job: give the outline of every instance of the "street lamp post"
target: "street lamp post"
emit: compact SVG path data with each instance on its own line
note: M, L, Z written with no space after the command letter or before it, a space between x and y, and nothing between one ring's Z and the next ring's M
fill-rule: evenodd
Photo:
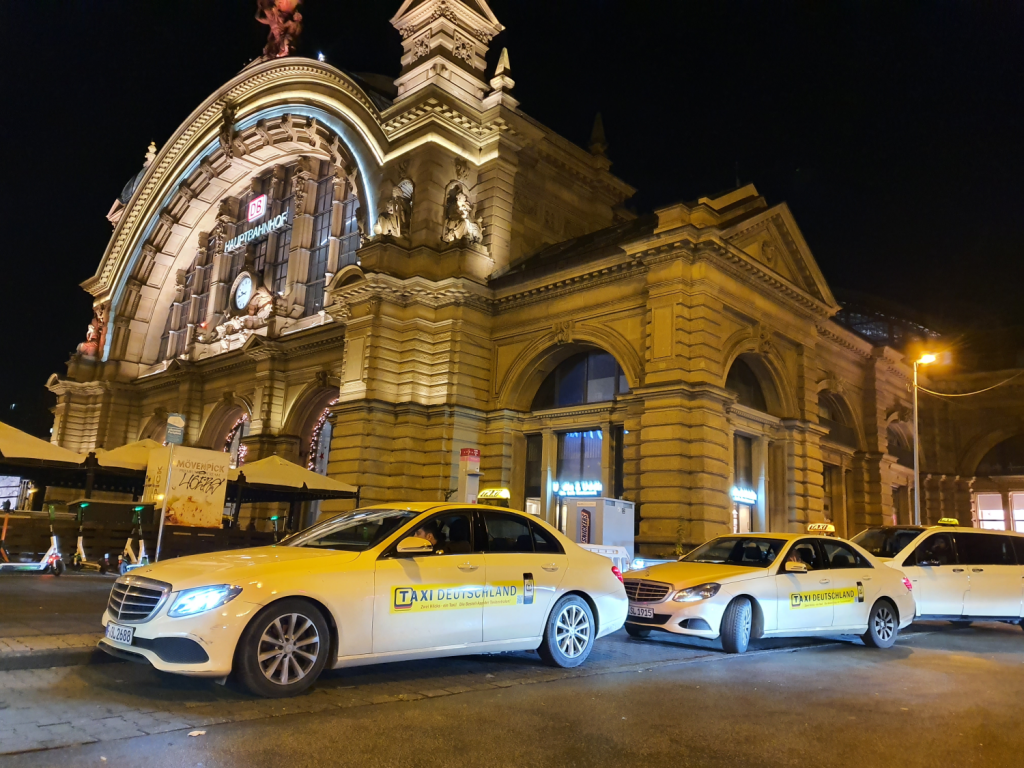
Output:
M932 354L925 354L913 362L913 439L914 461L914 525L921 525L920 496L920 461L918 415L918 365L925 365L935 362L936 356Z

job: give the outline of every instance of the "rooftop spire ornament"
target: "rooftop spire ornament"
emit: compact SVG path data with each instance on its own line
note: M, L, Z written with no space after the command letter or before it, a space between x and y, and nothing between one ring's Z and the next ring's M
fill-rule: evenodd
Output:
M257 0L258 9L256 20L269 27L268 41L263 51L264 58L272 59L287 56L292 53L302 29L302 14L297 11L302 0Z

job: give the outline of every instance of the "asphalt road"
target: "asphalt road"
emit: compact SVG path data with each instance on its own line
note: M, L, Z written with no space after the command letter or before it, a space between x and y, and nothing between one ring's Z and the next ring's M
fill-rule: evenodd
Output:
M53 635L102 631L101 619L115 576L69 572L60 577L30 573L0 573L0 638L34 635Z
M0 681L0 697L19 705L45 692L52 712L96 702L98 695L113 703L152 701L165 710L172 698L195 713L206 707L206 725L167 722L166 732L2 757L3 768L74 765L217 766L361 766L708 766L1020 766L1024 747L1018 712L1024 697L1024 631L1012 625L980 625L965 630L937 624L906 635L889 651L870 650L856 641L767 650L739 657L684 645L671 638L653 643L612 636L588 672L568 677L551 674L527 655L391 665L332 673L310 696L267 704L203 682L163 680L142 666L118 665L51 671L65 677L13 677ZM621 652L643 663L627 669L612 658ZM238 706L235 722L215 723ZM424 694L400 694L404 687ZM191 738L190 728L206 732ZM449 687L432 693L429 685Z

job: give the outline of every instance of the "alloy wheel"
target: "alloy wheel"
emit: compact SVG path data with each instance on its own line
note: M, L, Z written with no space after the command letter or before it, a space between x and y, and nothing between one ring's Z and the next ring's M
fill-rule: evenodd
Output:
M884 642L892 638L895 630L895 620L893 615L887 607L881 606L876 612L873 621L873 629L877 637Z
M311 619L300 614L293 613L278 617L266 628L259 642L257 651L260 668L266 678L276 685L288 685L304 678L316 664L320 649L320 637L315 625Z
M558 648L567 658L575 658L581 655L587 647L591 636L591 626L585 611L579 605L569 604L561 613L557 619L555 637Z

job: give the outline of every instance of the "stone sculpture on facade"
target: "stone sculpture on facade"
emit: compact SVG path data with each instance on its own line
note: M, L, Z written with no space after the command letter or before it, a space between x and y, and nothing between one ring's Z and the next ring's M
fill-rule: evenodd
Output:
M414 188L412 180L406 177L393 187L391 195L383 206L383 210L374 226L374 234L400 237L408 234Z
M302 30L302 14L297 11L302 0L257 0L258 12L255 20L269 27L268 41L263 51L263 57L270 59L287 56L292 53Z
M457 181L450 183L446 191L446 203L444 228L442 234L442 240L447 243L451 243L465 240L471 243L479 243L482 239L482 227L479 221L472 218L473 205L462 182Z
M84 357L91 358L96 358L102 355L106 322L106 311L104 306L94 307L94 313L92 321L88 325L86 340L77 346L76 352Z
M227 318L210 332L198 339L203 343L210 344L220 340L222 351L228 351L239 336L245 337L257 330L266 326L272 313L274 303L272 294L264 287L260 286L255 292L246 309L245 313Z

